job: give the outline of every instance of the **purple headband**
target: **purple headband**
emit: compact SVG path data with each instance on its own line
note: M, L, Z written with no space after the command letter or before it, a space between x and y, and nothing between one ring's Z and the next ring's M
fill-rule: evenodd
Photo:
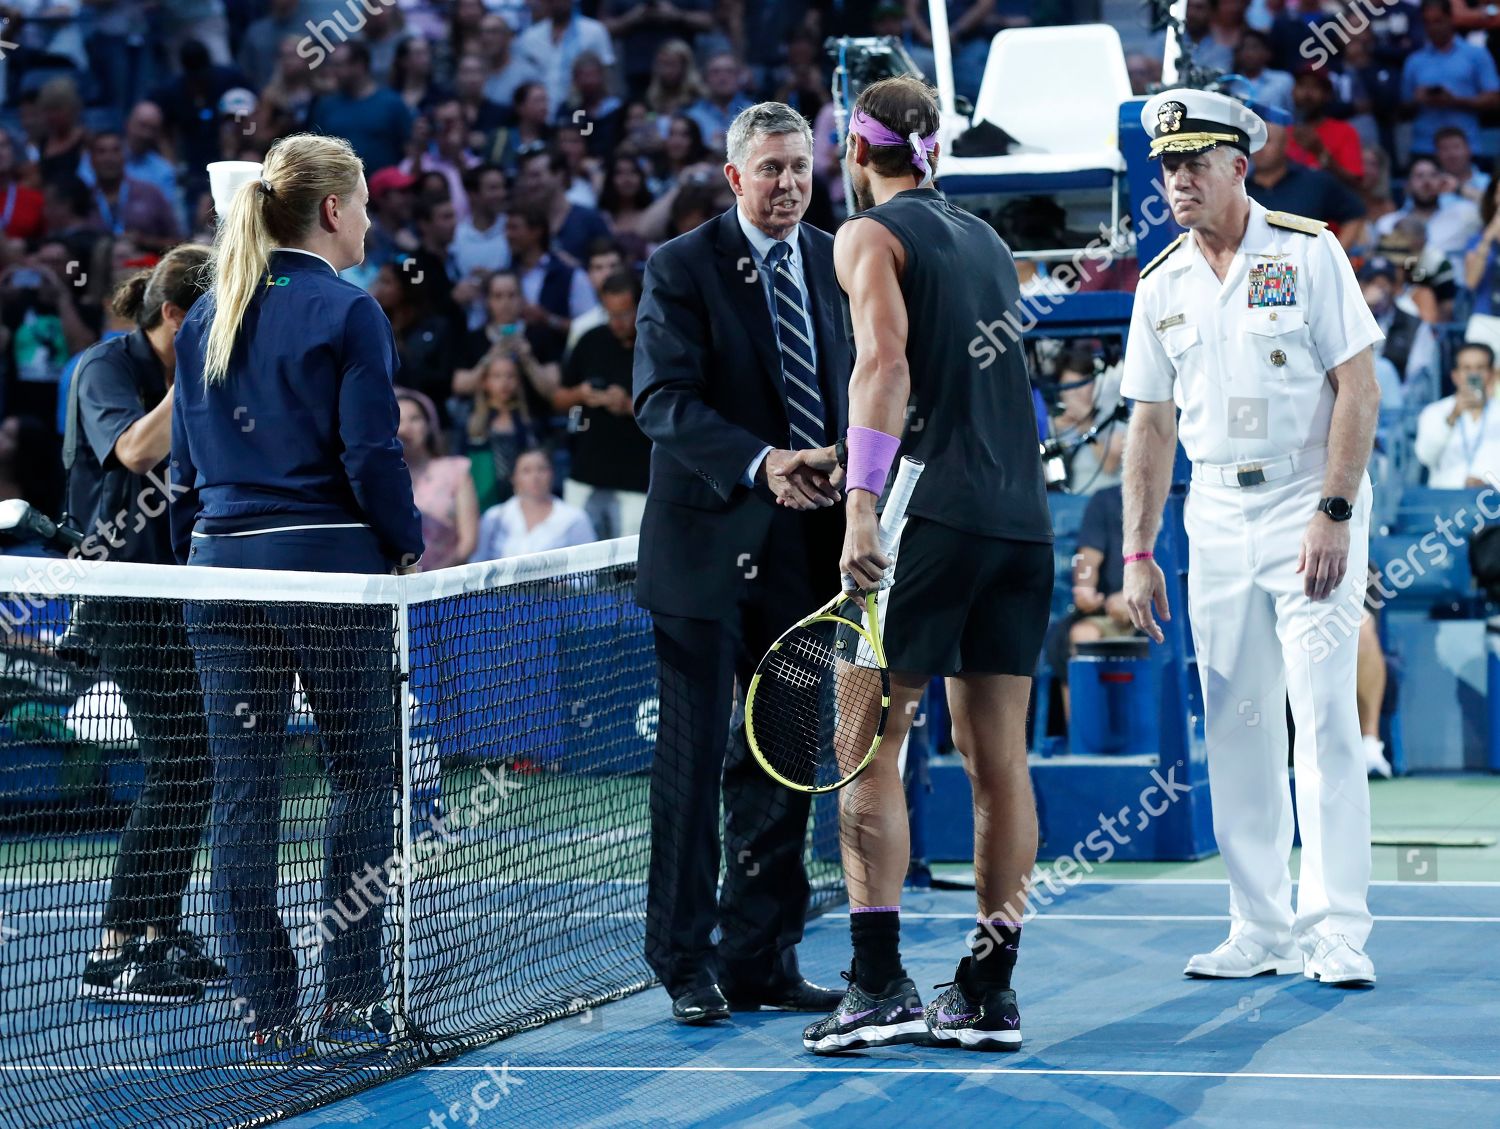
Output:
M851 131L859 135L872 145L893 146L909 145L913 150L912 164L924 173L921 186L925 187L932 179L932 172L928 156L937 143L937 130L923 138L914 131L904 138L885 125L856 108L853 112L850 124Z

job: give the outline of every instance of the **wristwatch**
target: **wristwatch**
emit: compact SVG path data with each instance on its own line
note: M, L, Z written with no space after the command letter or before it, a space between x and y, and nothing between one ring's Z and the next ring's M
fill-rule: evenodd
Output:
M836 441L834 448L837 465L847 471L848 467L848 453L846 437L841 435Z
M1336 522L1344 522L1351 519L1354 511L1352 505L1348 499L1337 496L1321 498L1317 509Z

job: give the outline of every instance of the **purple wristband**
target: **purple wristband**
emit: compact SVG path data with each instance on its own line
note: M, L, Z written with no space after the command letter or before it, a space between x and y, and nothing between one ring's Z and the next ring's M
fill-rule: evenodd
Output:
M846 490L862 489L880 497L884 491L891 465L900 449L900 438L873 429L851 426L847 433L848 464L846 478Z

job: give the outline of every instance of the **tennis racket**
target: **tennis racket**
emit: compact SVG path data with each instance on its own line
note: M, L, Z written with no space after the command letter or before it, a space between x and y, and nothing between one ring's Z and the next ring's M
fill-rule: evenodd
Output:
M781 635L761 661L748 687L745 725L750 750L767 773L786 787L809 793L827 793L846 786L870 765L881 743L890 708L890 684L878 613L878 590L864 593L865 611L853 600L858 592L844 591ZM898 544L911 493L924 468L922 461L903 457L883 511L880 526L881 550L889 558Z

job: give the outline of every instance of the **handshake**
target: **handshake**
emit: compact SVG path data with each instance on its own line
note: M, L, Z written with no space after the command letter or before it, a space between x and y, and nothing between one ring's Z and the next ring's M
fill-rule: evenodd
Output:
M829 507L843 499L840 489L845 477L844 469L838 465L834 447L795 450L772 449L763 459L757 472L757 483L768 485L776 497L777 504L803 511Z

